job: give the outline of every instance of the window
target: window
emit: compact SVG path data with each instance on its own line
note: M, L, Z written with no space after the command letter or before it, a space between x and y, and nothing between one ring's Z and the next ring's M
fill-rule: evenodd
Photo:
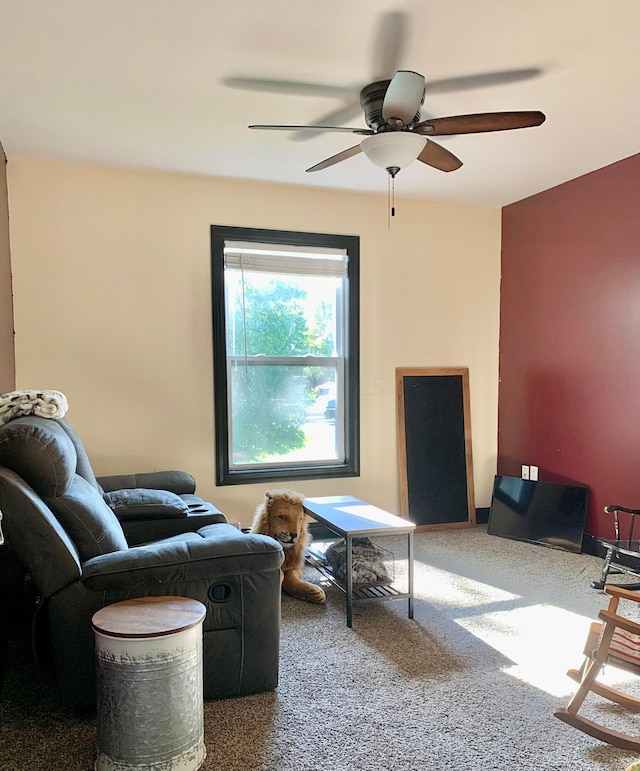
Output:
M218 485L252 483L263 481L359 476L359 237L350 236L211 226L215 412L216 432L216 480Z

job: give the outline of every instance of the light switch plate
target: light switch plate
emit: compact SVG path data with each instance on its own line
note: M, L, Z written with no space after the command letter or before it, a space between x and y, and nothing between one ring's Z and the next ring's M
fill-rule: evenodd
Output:
M529 472L530 470L528 465L522 465L522 479L529 479Z
M538 479L538 467L536 466L531 465L529 468L529 478L532 480L537 481Z

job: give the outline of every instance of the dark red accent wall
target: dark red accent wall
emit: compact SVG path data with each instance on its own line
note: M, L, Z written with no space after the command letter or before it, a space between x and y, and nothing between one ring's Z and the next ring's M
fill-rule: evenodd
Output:
M612 535L612 522L602 511L604 504L615 503L640 508L640 154L503 208L502 224L502 260L498 426L498 474L520 476L522 464L538 465L540 480L576 482L591 488L586 532L603 538Z

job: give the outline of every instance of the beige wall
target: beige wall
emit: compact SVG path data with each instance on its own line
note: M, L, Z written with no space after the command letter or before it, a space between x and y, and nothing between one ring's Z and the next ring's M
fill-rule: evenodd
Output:
M11 271L9 229L8 197L6 175L6 155L0 142L0 392L4 393L15 389L15 370Z
M399 510L394 373L397 366L469 366L470 372L476 506L488 506L496 460L500 209L397 199L397 217L388 231L384 175L379 196L313 190L307 188L16 159L8 165L12 255L14 270L17 386L61 389L70 399L69 419L82 437L98 474L184 467L196 476L199 492L214 501L229 517L248 524L266 485L215 487L209 225L219 224L353 234L361 237L361 477L354 479L301 482L294 485L308 496L350 493L394 512Z

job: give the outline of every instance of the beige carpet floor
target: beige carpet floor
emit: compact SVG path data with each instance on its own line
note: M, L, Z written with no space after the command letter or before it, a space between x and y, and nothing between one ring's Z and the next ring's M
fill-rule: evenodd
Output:
M357 604L352 630L346 627L343 595L329 586L327 606L320 607L283 597L280 686L272 693L205 704L206 771L415 771L469 771L622 771L634 758L630 753L612 748L565 725L553 717L553 708L566 704L574 686L563 672L578 663L588 624L608 600L588 584L599 572L600 560L490 536L481 528L416 535L416 618L408 620L406 600ZM95 723L60 712L55 691L35 670L20 639L11 644L0 702L0 770L90 771L95 758ZM640 732L640 720L594 697L589 713L625 731ZM384 546L403 556L399 540L386 539ZM307 579L321 582L318 572L308 568ZM613 681L624 677L611 669L607 674Z

